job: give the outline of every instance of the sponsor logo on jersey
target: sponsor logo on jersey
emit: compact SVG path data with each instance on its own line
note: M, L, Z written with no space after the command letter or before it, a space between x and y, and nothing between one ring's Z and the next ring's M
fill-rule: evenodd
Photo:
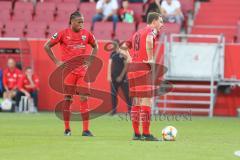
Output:
M86 35L82 35L82 40L85 41L86 39Z
M51 37L54 39L56 39L58 37L58 33L56 33Z

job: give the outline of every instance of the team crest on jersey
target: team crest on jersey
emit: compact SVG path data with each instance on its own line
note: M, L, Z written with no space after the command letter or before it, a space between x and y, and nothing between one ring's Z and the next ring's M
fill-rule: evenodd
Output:
M82 40L85 41L86 39L86 35L82 35Z
M51 37L54 39L56 39L58 37L58 33L56 33Z

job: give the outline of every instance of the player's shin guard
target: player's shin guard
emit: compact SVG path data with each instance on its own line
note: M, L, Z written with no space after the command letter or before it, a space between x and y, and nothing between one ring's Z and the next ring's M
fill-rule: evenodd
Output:
M140 115L142 123L143 130L143 134L145 135L149 135L150 133L150 124L151 108L148 106L141 106L141 111Z
M71 112L70 110L70 106L72 102L73 101L67 100L65 102L64 100L63 107L63 116L65 128L65 130L68 129L70 129L70 121L69 123L70 119L71 115L70 116Z
M89 113L88 100L84 100L86 101L81 101L80 103L81 107L80 111L81 113L83 125L83 131L88 131L89 129Z
M139 124L140 118L140 108L141 110L140 106L132 106L131 110L131 114L132 126L134 130L134 133L138 135L140 134L139 127L140 122Z

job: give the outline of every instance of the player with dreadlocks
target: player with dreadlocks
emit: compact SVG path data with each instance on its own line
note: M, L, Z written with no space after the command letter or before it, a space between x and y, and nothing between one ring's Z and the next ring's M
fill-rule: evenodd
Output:
M86 48L88 44L93 48L90 57L96 54L98 50L98 46L93 34L83 28L84 18L82 14L76 11L71 14L69 23L70 27L56 33L45 43L44 48L51 60L58 66L71 59L77 56L86 55ZM82 118L83 124L83 129L82 136L93 136L89 129L89 117L88 96L80 94L80 110ZM86 72L87 67L83 65L74 70L64 79L64 83L70 85L81 86L84 82L83 78ZM65 128L64 135L69 136L71 135L71 131L69 122L70 120L70 107L72 100L73 95L65 95L65 101L63 115L64 122ZM57 59L51 48L59 43L62 52L61 61ZM90 58L86 65L91 65L92 58Z

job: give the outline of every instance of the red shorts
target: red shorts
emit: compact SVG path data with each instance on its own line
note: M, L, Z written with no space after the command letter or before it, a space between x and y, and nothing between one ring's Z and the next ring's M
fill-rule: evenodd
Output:
M155 96L157 91L160 87L160 83L157 82L155 77L153 81L153 79L150 65L149 64L139 63L133 63L133 65L129 72L128 71L129 87L130 95L131 97L135 97L150 98Z
M90 82L88 82L84 80L85 74L77 74L73 72L71 72L71 74L70 72L66 78L65 77L64 84L65 84L64 87L64 93L67 94L73 95L75 94L79 95L77 94L85 95L89 92L90 86Z
M153 84L152 86L148 75L148 71L137 71L135 72L130 72L128 73L129 85L129 90L130 94L128 94L132 97L143 97L141 98L148 97L152 97L151 94L152 96Z

